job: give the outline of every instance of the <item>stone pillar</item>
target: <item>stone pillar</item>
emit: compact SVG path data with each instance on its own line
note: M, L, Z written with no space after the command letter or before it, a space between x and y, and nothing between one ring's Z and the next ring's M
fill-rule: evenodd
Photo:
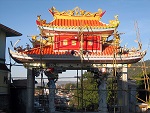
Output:
M122 108L123 112L124 113L129 113L129 104L128 91L128 78L127 69L127 65L123 65L122 74L122 93L123 97L122 95L122 100L123 108L122 106L123 110Z
M35 81L35 77L32 73L32 69L30 68L28 68L27 71L27 96L26 109L26 113L33 113L34 111L34 93Z
M107 84L106 86L107 75L102 75L99 79L98 87L99 101L99 106L98 111L101 113L108 113L107 104L107 89L106 88Z
M55 100L54 102L55 96L55 91L56 87L55 83L53 79L49 79L49 113L54 113L55 111Z
M107 97L106 85L106 81L104 80L102 80L100 85L99 86L99 92L98 90L99 96L99 108L98 109L100 113L108 113L107 106L107 101L106 103Z
M54 68L50 68L48 69L44 72L47 77L48 77L49 83L48 82L49 90L49 113L54 113L55 111L55 93L56 87L55 82L57 81L58 77L58 73L56 72L54 72Z
M137 95L136 89L137 87L135 82L134 84L133 80L131 85L128 85L129 91L129 107L130 105L129 110L130 111L134 113L137 111L135 111L136 109L136 103L137 105L136 98L136 93Z
M123 97L122 84L122 78L119 76L117 76L117 83L118 89L117 93L118 105L120 108L120 112L124 112L122 111L123 107Z

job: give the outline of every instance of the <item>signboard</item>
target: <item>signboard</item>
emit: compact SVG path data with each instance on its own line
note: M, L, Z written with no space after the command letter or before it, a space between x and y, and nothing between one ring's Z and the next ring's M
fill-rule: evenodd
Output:
M54 39L54 50L68 50L66 51L71 50L79 50L81 45L81 37L73 35L56 35ZM96 50L100 51L102 46L101 47L100 39L101 41L101 37L99 36L83 35L83 50L87 51L91 51L95 50L96 52Z

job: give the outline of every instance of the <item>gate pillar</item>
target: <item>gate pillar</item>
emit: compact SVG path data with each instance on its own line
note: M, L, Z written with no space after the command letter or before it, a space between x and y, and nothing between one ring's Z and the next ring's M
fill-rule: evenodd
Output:
M123 98L123 113L128 113L129 111L129 101L128 94L129 96L128 92L129 94L128 89L128 76L127 69L127 65L125 66L123 66L122 75L122 83L123 95L125 95L121 98Z
M49 82L48 81L49 91L49 97L48 95L49 99L49 113L54 113L55 111L55 95L56 87L55 82L57 81L58 77L58 73L54 72L54 70L52 67L51 69L47 69L45 72L45 74L48 78Z
M34 87L35 83L35 77L32 72L32 70L33 69L29 68L27 70L27 96L26 109L26 113L33 113L34 111L34 105L33 107L34 103L34 89L35 85Z
M54 113L55 111L55 93L56 87L55 83L53 79L49 78L49 97L48 95L49 99L49 113Z
M99 105L98 109L99 113L108 113L107 104L107 88L106 90L107 86L106 83L107 79L107 75L102 73L103 74L99 76L98 83L98 87L99 101Z
M125 63L122 67L122 72L118 77L117 75L118 90L118 96L117 94L118 100L118 105L120 106L121 110L119 110L123 113L128 113L129 111L129 96L128 92L129 94L128 87L128 79L127 66Z

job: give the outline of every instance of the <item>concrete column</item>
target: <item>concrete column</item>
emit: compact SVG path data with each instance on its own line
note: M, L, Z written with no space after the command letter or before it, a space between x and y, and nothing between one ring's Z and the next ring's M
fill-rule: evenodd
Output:
M122 100L123 104L122 102L123 106L123 108L122 106L123 110L123 113L129 113L129 104L128 91L128 76L127 69L127 65L123 65L122 74L122 93L123 97L122 95Z
M100 82L98 91L99 97L99 109L98 107L99 113L108 113L107 106L107 100L106 102L107 98L106 83L106 79L105 81L106 78L102 79L98 82Z
M35 77L32 73L32 69L30 68L28 68L27 71L27 96L26 109L26 113L33 113L34 111L34 89L35 85L34 87L35 83Z
M119 112L124 112L122 111L123 105L123 97L122 84L122 79L119 75L119 77L117 77L117 83L118 89L117 93L118 105L119 106L121 111Z
M53 79L49 79L49 113L54 113L55 111L55 101L54 103L55 95L55 91L56 87L55 83Z
M136 109L136 103L137 105L136 98L136 92L137 94L136 89L137 88L135 84L134 83L128 86L129 88L129 107L130 105L129 110L130 111L134 113L137 111L135 111Z

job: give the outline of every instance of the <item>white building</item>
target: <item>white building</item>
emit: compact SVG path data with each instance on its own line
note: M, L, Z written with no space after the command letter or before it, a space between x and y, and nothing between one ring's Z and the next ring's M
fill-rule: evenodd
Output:
M10 28L5 26L5 25L0 24L0 109L3 110L8 109L9 103L10 103L9 100L9 85L10 81L9 81L11 76L10 75L10 71L7 67L5 63L5 58L6 42L6 37L19 36L23 35L22 34Z

